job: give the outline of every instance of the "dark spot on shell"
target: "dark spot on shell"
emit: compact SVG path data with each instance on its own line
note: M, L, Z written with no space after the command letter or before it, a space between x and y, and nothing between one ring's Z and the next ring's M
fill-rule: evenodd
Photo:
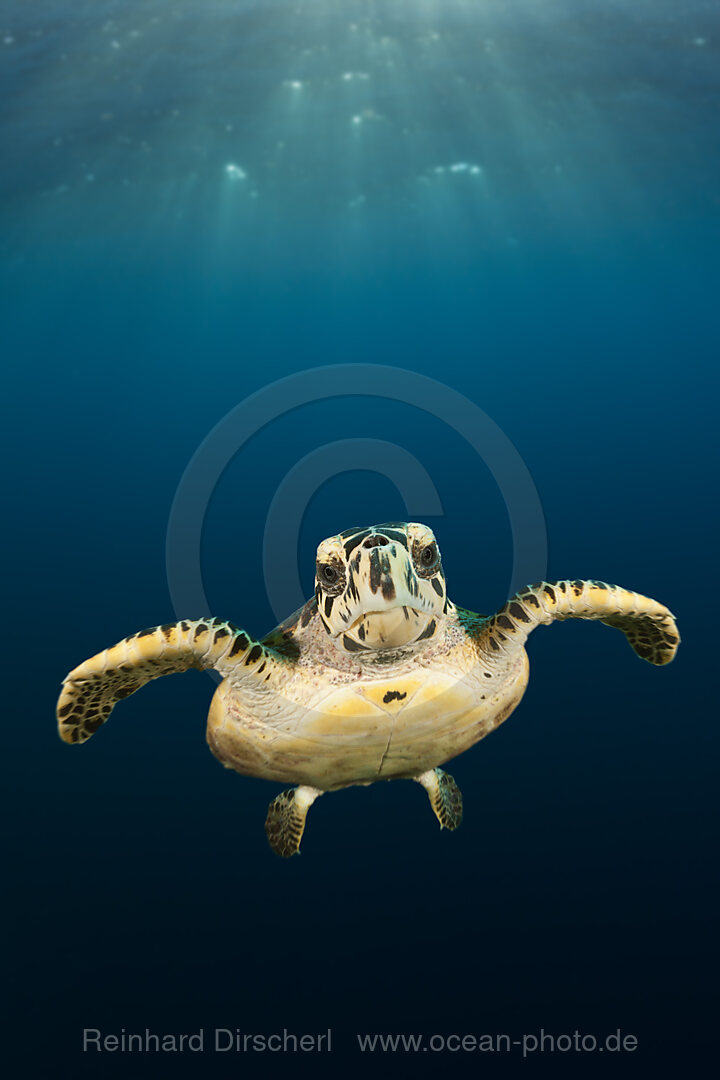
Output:
M387 691L383 698L383 703L389 703L395 700L400 701L407 697L407 692Z

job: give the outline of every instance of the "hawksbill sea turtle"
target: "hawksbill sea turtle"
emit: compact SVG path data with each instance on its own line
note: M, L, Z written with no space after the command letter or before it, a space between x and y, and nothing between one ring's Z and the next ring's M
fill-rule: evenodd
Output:
M520 591L492 616L486 617L458 607L448 599L439 549L432 531L422 523L393 523L350 529L323 541L317 551L315 597L261 641L221 618L184 620L140 631L88 660L67 674L57 707L60 736L68 743L86 742L108 718L115 704L155 678L191 668L216 670L223 677L210 706L206 736L211 750L223 765L244 774L294 786L271 801L265 826L270 845L282 857L298 852L309 807L320 794L350 786L401 778L416 780L425 788L441 827L456 829L462 817L462 796L452 777L440 767L497 728L519 704L528 682L527 637L537 626L569 618L594 619L622 630L638 656L659 666L672 661L680 640L672 613L660 603L631 591L594 580L539 582Z

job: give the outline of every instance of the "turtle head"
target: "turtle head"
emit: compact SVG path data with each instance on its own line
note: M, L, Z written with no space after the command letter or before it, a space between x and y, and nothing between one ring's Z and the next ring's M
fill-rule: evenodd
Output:
M434 534L428 527L417 523L387 523L371 527L347 530L322 542L317 550L316 593L319 615L327 631L341 649L350 652L391 649L432 638L437 631L438 619L446 608L446 590L440 555Z

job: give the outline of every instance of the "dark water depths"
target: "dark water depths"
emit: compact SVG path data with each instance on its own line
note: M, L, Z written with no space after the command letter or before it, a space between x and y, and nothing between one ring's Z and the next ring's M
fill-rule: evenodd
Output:
M710 1053L716 909L716 646L719 83L717 5L697 0L488 2L38 3L0 9L0 98L3 102L0 229L5 483L5 691L10 981L16 1012L5 1043L18 1075L147 1077L432 1072L441 1067L467 1075L649 1075L661 1062L701 1064ZM320 365L384 364L436 378L475 403L503 430L530 470L547 518L548 577L599 577L656 597L676 612L684 643L667 671L639 663L618 633L586 622L558 625L530 639L531 681L525 700L506 726L451 766L465 796L466 820L458 834L439 833L419 786L398 783L340 792L313 807L301 857L284 863L269 852L261 826L274 785L225 773L205 749L202 727L213 684L198 673L150 684L86 747L69 749L57 740L52 711L60 679L79 661L136 629L174 618L164 565L168 517L179 479L198 445L232 407L273 381ZM480 612L505 601L514 553L507 509L490 471L452 425L383 395L380 370L365 395L313 401L266 423L229 463L210 499L203 532L202 569L211 611L261 634L276 622L263 579L262 546L268 508L285 475L307 454L349 437L390 441L415 456L433 480L444 512L427 518L440 539L451 598ZM635 1054L468 1054L360 1055L354 1032L534 1033L634 1033ZM256 1032L333 1030L333 1054L82 1054L82 1030L193 1032L204 1026ZM288 545L309 593L318 540L347 526L406 516L399 490L360 460L310 494L298 545Z

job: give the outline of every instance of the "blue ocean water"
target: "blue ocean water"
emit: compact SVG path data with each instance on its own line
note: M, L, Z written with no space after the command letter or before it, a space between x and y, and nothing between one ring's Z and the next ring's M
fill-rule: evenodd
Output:
M717 880L715 621L717 469L720 14L710 0L408 0L35 2L0 10L0 90L4 156L0 182L0 295L5 388L6 823L10 986L16 1011L3 1047L24 1075L158 1077L351 1071L525 1075L646 1075L661 1062L698 1067L713 1054ZM261 635L276 623L262 567L270 504L295 463L344 439L386 440L417 460L434 483L443 509L426 518L439 537L451 597L462 606L491 613L506 600L514 558L507 502L489 467L453 425L383 393L397 368L438 380L485 411L526 463L545 513L549 577L599 577L656 597L676 612L684 644L667 670L640 663L617 632L578 621L540 631L530 639L531 685L507 724L450 766L465 795L465 821L457 834L440 833L419 786L393 782L324 797L312 810L301 857L285 862L269 852L261 826L276 785L223 771L204 746L204 720L213 685L197 672L147 685L87 746L68 748L57 739L53 708L62 676L83 659L137 629L201 611L174 612L164 561L169 515L182 474L203 440L236 405L282 378L337 365L376 364L366 395L320 397L266 421L229 461L206 502L200 563L211 611ZM309 493L299 536L286 551L309 595L317 542L351 525L406 517L400 490L360 458ZM216 1026L249 1033L333 1031L332 1053L82 1053L82 1030L211 1033ZM362 1055L357 1033L536 1034L634 1034L638 1050L621 1054L429 1052Z

